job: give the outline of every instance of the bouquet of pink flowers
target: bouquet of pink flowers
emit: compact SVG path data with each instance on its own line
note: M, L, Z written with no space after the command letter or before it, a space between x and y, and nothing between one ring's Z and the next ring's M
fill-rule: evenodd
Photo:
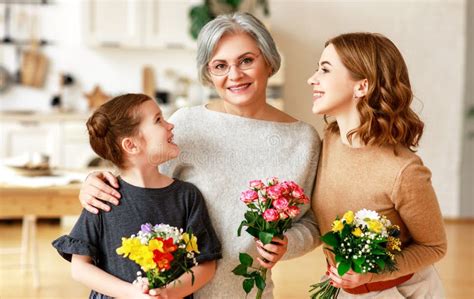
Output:
M194 276L191 268L197 264L194 254L199 253L197 243L197 238L192 234L166 224L153 225L147 223L141 226L141 230L137 234L127 238L122 238L122 246L116 249L117 254L121 255L137 263L145 273L147 277L149 288L151 289L164 287L176 279L184 273L188 272L192 274L192 280L194 283ZM138 272L138 278L141 278L141 272Z
M247 227L246 232L258 239L264 244L270 243L274 236L283 239L283 233L291 227L293 218L300 214L300 208L297 206L309 203L309 198L305 195L303 190L299 185L292 181L280 181L274 177L269 179L265 183L260 180L254 180L249 183L249 189L241 193L240 200L247 205L248 210L245 214L245 218L241 223L238 229L238 236L240 236L242 228ZM266 285L265 282L267 269L262 267L258 268L252 267L253 262L253 258L246 253L239 253L240 264L232 270L235 275L244 276L243 287L244 291L248 294L255 285L258 289L256 298L260 298ZM248 269L256 269L255 272Z

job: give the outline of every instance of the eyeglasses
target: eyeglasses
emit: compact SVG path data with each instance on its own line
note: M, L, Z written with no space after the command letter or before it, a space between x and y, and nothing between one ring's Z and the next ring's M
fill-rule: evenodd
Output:
M255 63L257 59L261 54L261 53L255 56L246 56L240 59L238 63L236 64L228 64L224 62L220 62L218 61L212 64L208 65L208 69L211 74L218 76L223 76L228 74L232 66L234 65L243 71L244 70L252 69L255 65Z

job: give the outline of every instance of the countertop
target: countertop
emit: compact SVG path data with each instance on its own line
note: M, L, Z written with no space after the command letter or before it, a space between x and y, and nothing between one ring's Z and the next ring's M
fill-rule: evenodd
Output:
M28 111L18 111L0 111L0 121L27 121L25 122L34 121L52 121L83 120L87 120L91 113L64 112L50 112Z

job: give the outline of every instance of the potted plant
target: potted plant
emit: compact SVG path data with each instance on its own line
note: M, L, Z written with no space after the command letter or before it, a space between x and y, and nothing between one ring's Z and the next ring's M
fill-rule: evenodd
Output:
M191 7L189 12L190 24L190 33L193 38L196 39L200 31L204 25L219 15L241 11L246 11L253 13L258 8L262 9L264 16L269 16L269 11L268 0L205 0L202 4Z

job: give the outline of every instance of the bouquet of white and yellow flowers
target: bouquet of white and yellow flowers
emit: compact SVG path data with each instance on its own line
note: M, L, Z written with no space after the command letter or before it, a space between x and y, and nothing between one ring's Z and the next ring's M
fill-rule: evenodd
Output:
M401 242L399 238L400 228L396 225L392 225L390 221L384 216L380 216L377 212L369 210L363 209L354 214L352 211L347 211L341 219L336 218L332 225L332 230L321 237L322 242L330 246L326 248L334 253L337 266L338 273L341 277L351 269L357 273L380 273L386 271L396 271L395 258L395 253L401 251ZM318 298L325 299L337 298L340 289L335 287L330 284L330 278L319 283L312 285L310 290L312 299Z

